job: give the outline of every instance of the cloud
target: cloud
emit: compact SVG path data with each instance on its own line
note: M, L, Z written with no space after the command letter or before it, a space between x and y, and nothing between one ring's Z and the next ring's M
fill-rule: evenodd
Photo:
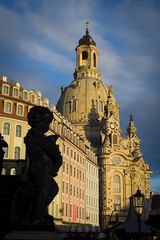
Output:
M117 1L108 1L84 0L80 1L68 0L44 0L35 1L37 0L20 1L14 0L9 5L5 0L2 6L0 1L0 30L1 34L0 43L0 66L2 74L10 75L11 78L21 82L28 88L38 88L43 92L45 97L49 97L52 102L57 100L61 84L68 85L72 80L72 75L75 65L75 54L74 50L79 40L85 33L85 22L90 21L89 30L91 35L96 42L99 50L99 68L102 74L102 80L108 85L113 85L115 95L120 106L122 128L126 129L128 122L129 114L133 113L138 133L142 140L141 144L145 159L151 166L153 170L159 167L159 158L160 154L159 147L160 112L159 107L160 100L159 96L160 84L159 80L160 78L160 48L159 44L160 40L160 7L155 0L140 0L131 1L127 0Z

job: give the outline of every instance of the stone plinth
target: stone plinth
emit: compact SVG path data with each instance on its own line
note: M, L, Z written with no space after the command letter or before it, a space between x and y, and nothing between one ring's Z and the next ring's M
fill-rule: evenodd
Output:
M62 239L59 233L55 232L41 231L13 231L9 233L5 236L4 240L5 239L12 240L62 240Z

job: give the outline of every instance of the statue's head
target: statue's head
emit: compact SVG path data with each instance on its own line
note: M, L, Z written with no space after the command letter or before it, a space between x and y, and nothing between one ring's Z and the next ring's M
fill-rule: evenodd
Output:
M37 129L42 132L44 133L48 131L49 127L49 124L52 122L53 118L53 113L46 107L38 106L36 106L31 108L27 118L28 118L28 124L33 128Z

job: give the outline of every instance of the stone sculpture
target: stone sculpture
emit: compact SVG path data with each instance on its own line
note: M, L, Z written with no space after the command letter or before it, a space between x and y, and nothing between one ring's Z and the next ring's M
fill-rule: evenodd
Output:
M58 192L58 186L56 182L53 178L56 176L59 169L62 164L62 157L59 150L59 146L55 144L59 136L57 135L45 136L45 134L49 129L49 125L53 119L53 114L47 107L36 106L32 108L28 114L28 123L31 127L28 132L24 140L26 147L26 167L25 171L23 175L23 183L17 191L13 200L11 218L13 225L17 227L17 228L37 230L46 230L50 229L54 230L54 226L53 217L48 214L48 205L51 203Z

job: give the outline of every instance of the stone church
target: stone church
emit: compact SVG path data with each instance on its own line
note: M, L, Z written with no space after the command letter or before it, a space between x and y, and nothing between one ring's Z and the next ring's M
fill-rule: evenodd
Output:
M61 95L57 103L57 111L61 113L65 118L71 122L82 137L86 137L89 141L98 158L99 171L100 203L100 222L103 228L109 226L112 216L125 216L129 203L129 197L135 193L138 187L145 196L146 198L150 198L150 177L151 171L148 164L144 162L142 151L141 153L140 139L138 136L134 121L131 115L125 137L122 135L122 131L120 125L119 106L113 94L112 87L110 86L106 86L101 79L101 74L98 67L99 53L95 42L89 33L88 27L87 25L85 35L80 39L76 48L76 59L74 75L74 80L66 87L61 87Z

